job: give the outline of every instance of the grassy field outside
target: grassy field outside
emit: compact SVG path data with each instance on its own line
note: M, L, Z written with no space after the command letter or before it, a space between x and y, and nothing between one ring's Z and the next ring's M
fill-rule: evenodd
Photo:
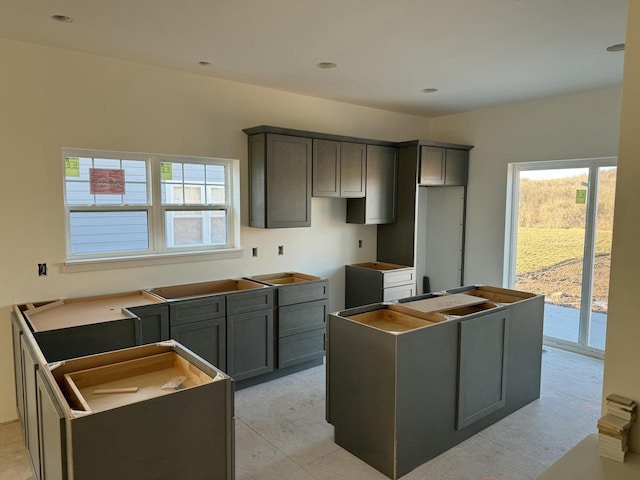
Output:
M582 281L584 230L577 228L562 229L558 228L542 228L520 227L518 231L516 275L516 289L544 294L546 303L576 308L580 307ZM611 240L612 230L598 230L596 237L596 245L592 302L592 311L606 312L607 307Z
M517 276L533 272L564 263L568 260L582 260L584 245L584 229L576 228L542 228L520 227L518 231L516 272ZM596 255L610 253L612 230L599 230L596 236Z

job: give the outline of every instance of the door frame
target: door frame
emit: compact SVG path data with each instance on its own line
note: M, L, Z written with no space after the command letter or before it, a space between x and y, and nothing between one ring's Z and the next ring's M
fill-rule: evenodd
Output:
M588 346L589 338L590 302L592 291L597 213L597 195L599 184L598 167L617 167L617 156L578 159L508 163L508 170L503 271L503 286L507 288L513 288L515 281L515 276L517 245L517 234L519 203L519 185L520 171L553 170L577 168L588 168L588 185L596 188L587 188L587 209L585 221L585 236L582 278L591 278L591 282L582 282L581 299L589 298L589 308L585 308L581 303L578 343L552 337L544 336L544 343L553 346L600 358L604 358L604 350Z

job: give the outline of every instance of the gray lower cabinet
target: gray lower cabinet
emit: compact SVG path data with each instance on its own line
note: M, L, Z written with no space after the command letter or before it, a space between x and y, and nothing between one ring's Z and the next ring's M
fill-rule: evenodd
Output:
M396 222L397 192L398 149L394 147L371 145L367 145L366 155L367 159L366 170L366 193L365 198L351 198L347 200L347 210L346 219L347 223L368 224L386 224Z
M28 453L37 480L110 480L115 478L129 480L168 478L217 478L230 480L234 478L234 432L233 381L225 374L175 342L153 344L49 363L45 358L28 326L19 307L15 305L12 315L19 360L15 365L16 375L20 375L18 402L22 399L24 411L23 425ZM162 387L175 377L184 377L182 385L173 392ZM133 386L134 390L124 393L117 390Z
M325 347L326 319L328 311L328 281L320 277L296 272L283 272L279 273L253 276L249 279L274 287L276 294L277 363L277 368L281 370L307 363L320 363L324 357Z
M249 159L249 223L251 227L272 228L307 227L311 225L312 155L312 140L308 138L267 133L262 133L248 136Z
M391 478L396 479L499 420L536 398L524 397L523 392L539 392L540 378L524 372L539 371L542 347L542 336L527 334L542 327L544 297L501 289L510 299L509 303L486 299L485 290L479 293L469 287L468 292L416 297L403 303L366 305L329 315L327 355L327 420L334 426L335 442ZM527 328L513 326L518 323L527 323ZM525 380L514 379L524 373ZM536 349L539 355L530 355Z
M271 372L274 368L274 320L273 309L227 316L227 344L229 344L227 359L227 367L226 372L238 381Z
M375 303L390 301L415 296L416 292L416 283L415 268L406 266L381 262L367 262L345 266L345 307L348 308Z

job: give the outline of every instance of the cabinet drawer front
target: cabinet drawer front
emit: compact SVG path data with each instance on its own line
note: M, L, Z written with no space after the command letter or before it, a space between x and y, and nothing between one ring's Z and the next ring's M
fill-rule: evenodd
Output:
M323 329L313 331L294 335L279 339L278 344L278 368L281 369L315 359L320 358L324 355L326 330Z
M409 285L404 285L383 289L383 300L384 302L399 300L399 299L411 297L416 295L416 289L414 284Z
M224 296L213 296L200 299L182 300L175 302L170 305L170 325L172 326L194 322L214 318L225 316L225 300Z
M273 289L269 288L264 288L262 289L250 290L246 292L237 293L233 293L226 296L226 311L227 315L235 315L255 311L267 309L272 309L274 305L274 296Z
M288 305L324 299L328 298L328 283L325 279L321 281L317 281L302 283L295 285L291 285L278 287L278 306Z
M280 307L278 311L278 337L284 337L310 331L325 327L328 304L327 299L295 305Z
M412 269L404 269L395 271L391 271L383 272L383 288L394 287L394 286L403 285L410 283L415 283L415 269L411 268Z

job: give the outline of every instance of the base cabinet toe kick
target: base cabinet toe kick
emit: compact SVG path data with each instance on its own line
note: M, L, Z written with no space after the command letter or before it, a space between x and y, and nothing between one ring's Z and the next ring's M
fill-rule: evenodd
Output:
M328 321L327 367L327 421L334 426L335 442L392 479L398 478L539 397L542 347L544 296L489 286L468 286L441 293L403 299L396 303L380 303L353 308L330 314Z

